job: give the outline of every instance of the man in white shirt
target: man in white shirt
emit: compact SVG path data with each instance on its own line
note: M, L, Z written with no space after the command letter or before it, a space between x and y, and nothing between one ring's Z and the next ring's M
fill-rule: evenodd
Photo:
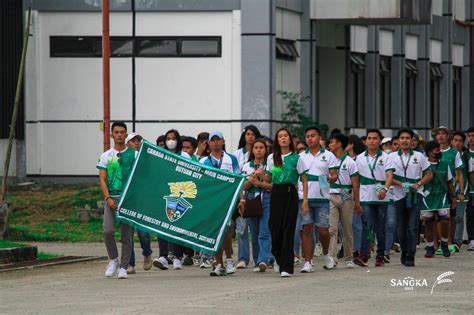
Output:
M397 227L399 239L402 251L401 258L402 264L408 267L415 265L415 256L418 237L418 230L420 214L420 203L422 200L422 187L432 179L432 174L430 169L430 165L426 157L420 152L413 150L410 145L414 134L413 130L407 128L399 129L398 135L400 142L400 149L390 154L390 158L394 167L393 192L393 197L397 212Z

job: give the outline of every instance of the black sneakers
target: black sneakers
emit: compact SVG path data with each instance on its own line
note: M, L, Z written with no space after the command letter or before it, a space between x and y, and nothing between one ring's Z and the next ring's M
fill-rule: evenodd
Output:
M428 246L427 245L426 250L425 258L433 258L435 255L435 251L436 253L434 246Z
M442 241L441 244L441 248L443 255L443 256L447 258L451 256L450 249L449 251L448 243Z

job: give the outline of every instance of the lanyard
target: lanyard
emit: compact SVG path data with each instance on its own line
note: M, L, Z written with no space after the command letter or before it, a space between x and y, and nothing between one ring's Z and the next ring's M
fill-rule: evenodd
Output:
M221 168L224 156L223 152L221 158L222 159L219 159L217 164L214 164L214 160L218 160L211 154L211 160L210 158L212 166L219 169Z
M407 161L406 166L403 161L402 154L399 155L399 156L402 166L404 170L404 177L406 182L407 176L407 172L411 158L411 157L413 155L409 154L409 157Z
M341 161L337 170L337 180L339 183L340 184L341 184L340 177L339 179L340 169L343 163L347 157L347 155L345 152L342 157Z
M376 181L375 175L374 174L374 170L376 166L376 164L380 156L378 152L374 158L374 161L371 166L369 160L369 156L367 153L366 157L367 163L373 179Z

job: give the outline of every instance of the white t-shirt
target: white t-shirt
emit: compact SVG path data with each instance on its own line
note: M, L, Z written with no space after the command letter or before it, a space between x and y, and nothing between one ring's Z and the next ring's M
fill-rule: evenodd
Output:
M341 159L336 158L338 167L338 178L335 183L330 183L330 193L341 193L342 188L352 189L352 177L359 175L356 163L353 159L346 154L342 154Z
M329 169L337 169L339 166L337 158L335 157L333 153L321 147L315 156L308 149L300 154L300 156L309 169L307 173L308 183L308 201L328 201L330 196L330 187L321 188L320 183L320 176L323 175L329 177ZM303 186L301 180L298 183L298 189L299 199L303 200Z
M361 204L385 204L389 202L389 195L387 192L385 199L381 200L378 199L378 195L376 191L376 185L379 184L384 185L387 178L386 172L394 170L391 160L388 154L379 149L375 156L370 156L367 150L357 156L356 162L359 173L360 185L360 196ZM372 167L373 173L371 170Z
M237 159L239 166L240 170L242 170L244 164L248 162L249 156L249 152L247 151L245 145L243 148L236 150L233 154L233 156Z
M421 153L417 151L410 150L409 154L403 154L402 151L397 151L390 154L390 158L394 169L394 179L401 182L416 183L422 178L424 172L428 171L430 168L430 164L426 157ZM393 192L392 196L394 201L398 201L406 196L405 190L400 185L393 185ZM422 187L417 191L421 194L423 193L423 189ZM405 173L405 167L406 169L406 176Z

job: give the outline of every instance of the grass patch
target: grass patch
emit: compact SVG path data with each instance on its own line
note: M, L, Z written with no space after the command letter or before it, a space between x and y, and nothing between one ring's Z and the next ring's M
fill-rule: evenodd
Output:
M59 254L50 253L44 252L39 252L37 256L37 259L40 260L45 260L57 258L62 257L65 255Z
M0 240L0 249L10 248L17 247L25 247L29 245L18 243L2 240Z
M6 201L13 206L14 211L12 215L8 237L9 240L24 241L59 241L82 242L98 242L103 240L102 231L102 220L92 220L86 223L81 223L77 221L76 212L76 208L80 207L97 208L97 201L102 199L101 191L98 185L34 185L26 187L13 187L8 193L6 197Z

